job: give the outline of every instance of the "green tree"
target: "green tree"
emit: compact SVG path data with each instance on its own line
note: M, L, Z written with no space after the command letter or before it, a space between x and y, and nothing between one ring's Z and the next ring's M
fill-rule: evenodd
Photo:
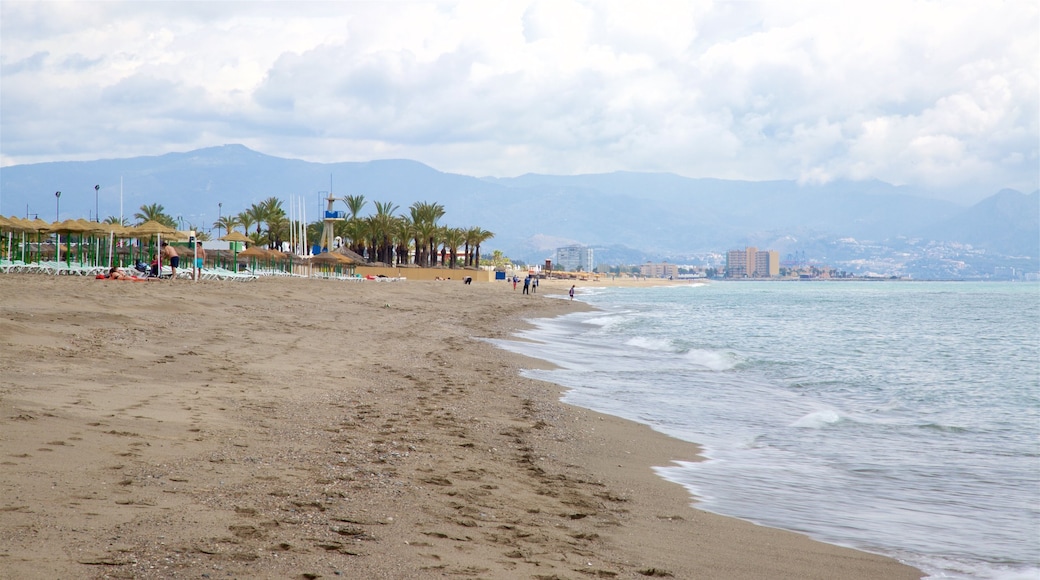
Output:
M171 228L176 228L176 223L173 217L165 213L165 207L159 204L149 204L141 206L139 211L134 214L134 218L138 220L138 225L153 220L161 224Z
M264 225L267 215L266 209L263 205L254 203L243 212L248 215L252 224L256 226L255 233L262 238L262 226Z
M282 200L272 196L267 198L258 205L262 216L263 221L267 227L267 238L271 246L282 240L284 235L288 234L288 222L286 218L286 214L282 206ZM283 226L284 232L280 231Z
M438 203L416 202L410 206L410 216L416 227L416 261L418 265L430 267L436 262L437 240L438 231L437 222L445 213L444 207Z
M492 265L496 268L504 267L510 263L508 258L504 254L501 250L494 250L492 254L491 261Z
M467 235L467 241L470 243L474 244L474 249L471 262L469 261L469 257L467 255L467 265L479 266L480 246L485 242L493 238L494 234L493 232L477 227L468 230ZM470 242L470 238L472 235L472 241Z
M203 229L199 228L193 224L189 224L188 230L194 230L196 233L196 241L208 241L212 238L209 233Z
M219 233L220 228L224 230L224 235L229 234L231 230L240 224L236 216L230 215L220 217L220 218L212 224L212 227L217 228Z
M344 239L344 244L359 255L364 256L367 247L368 225L366 221L362 219L343 221L342 234L340 234Z
M466 243L466 231L460 228L445 228L442 232L442 236L441 240L448 251L449 260L448 263L450 268L456 268L458 252L459 247Z
M375 202L376 213L367 219L371 253L375 261L392 264L393 260L393 241L397 219L393 214L399 207L390 202Z
M351 215L351 219L357 219L366 202L364 195L349 195L343 198Z
M408 263L411 246L411 241L414 236L414 226L411 221L407 216L402 215L397 218L394 235L394 241L396 253L396 263L399 265Z
M250 232L250 228L256 223L254 219L248 211L243 211L235 216L235 225L241 225L245 234L248 235ZM231 229L235 229L233 225Z

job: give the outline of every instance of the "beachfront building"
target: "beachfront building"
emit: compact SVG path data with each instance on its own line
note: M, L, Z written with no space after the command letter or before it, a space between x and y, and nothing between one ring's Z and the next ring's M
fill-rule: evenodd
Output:
M779 254L775 251L760 251L753 247L747 247L742 250L732 250L727 253L726 278L758 278L775 277L779 275Z
M640 265L640 276L648 278L658 278L675 279L679 278L679 270L678 265L666 263L653 263L650 262Z
M556 248L555 267L556 270L567 271L575 271L590 272L594 269L593 250L591 247L576 245Z

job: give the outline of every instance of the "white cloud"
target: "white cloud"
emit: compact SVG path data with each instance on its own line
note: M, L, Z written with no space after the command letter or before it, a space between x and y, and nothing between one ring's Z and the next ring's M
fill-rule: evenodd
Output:
M408 156L443 170L478 175L514 175L529 172L573 173L616 170L669 171L691 176L816 181L871 178L930 188L975 200L1003 187L1038 188L1040 18L1033 2L735 2L546 0L526 2L72 2L1 2L0 164L140 155L237 142L270 154L326 161Z

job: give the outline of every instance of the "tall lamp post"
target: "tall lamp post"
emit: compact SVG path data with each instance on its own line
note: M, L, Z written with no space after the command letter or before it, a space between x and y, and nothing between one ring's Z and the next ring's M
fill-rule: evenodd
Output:
M60 211L60 201L61 191L57 191L55 192L56 202L56 220L54 221L59 221Z
M222 219L222 202L218 202L218 224ZM219 231L219 225L218 227L218 233Z
M95 193L95 221L100 223L98 208L98 203L99 185L94 185Z

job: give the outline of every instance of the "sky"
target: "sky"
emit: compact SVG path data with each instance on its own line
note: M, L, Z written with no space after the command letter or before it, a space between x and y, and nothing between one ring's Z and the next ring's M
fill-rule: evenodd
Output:
M794 179L806 184L872 179L918 188L932 196L970 204L1007 187L1028 193L1040 187L1040 9L1036 0L896 1L773 0L762 2L524 0L440 2L373 1L367 2L38 2L0 1L0 165L135 157L237 143L269 155L323 162L413 159L445 172L504 177L535 173L567 175L619 171L670 172L685 176L748 180Z

